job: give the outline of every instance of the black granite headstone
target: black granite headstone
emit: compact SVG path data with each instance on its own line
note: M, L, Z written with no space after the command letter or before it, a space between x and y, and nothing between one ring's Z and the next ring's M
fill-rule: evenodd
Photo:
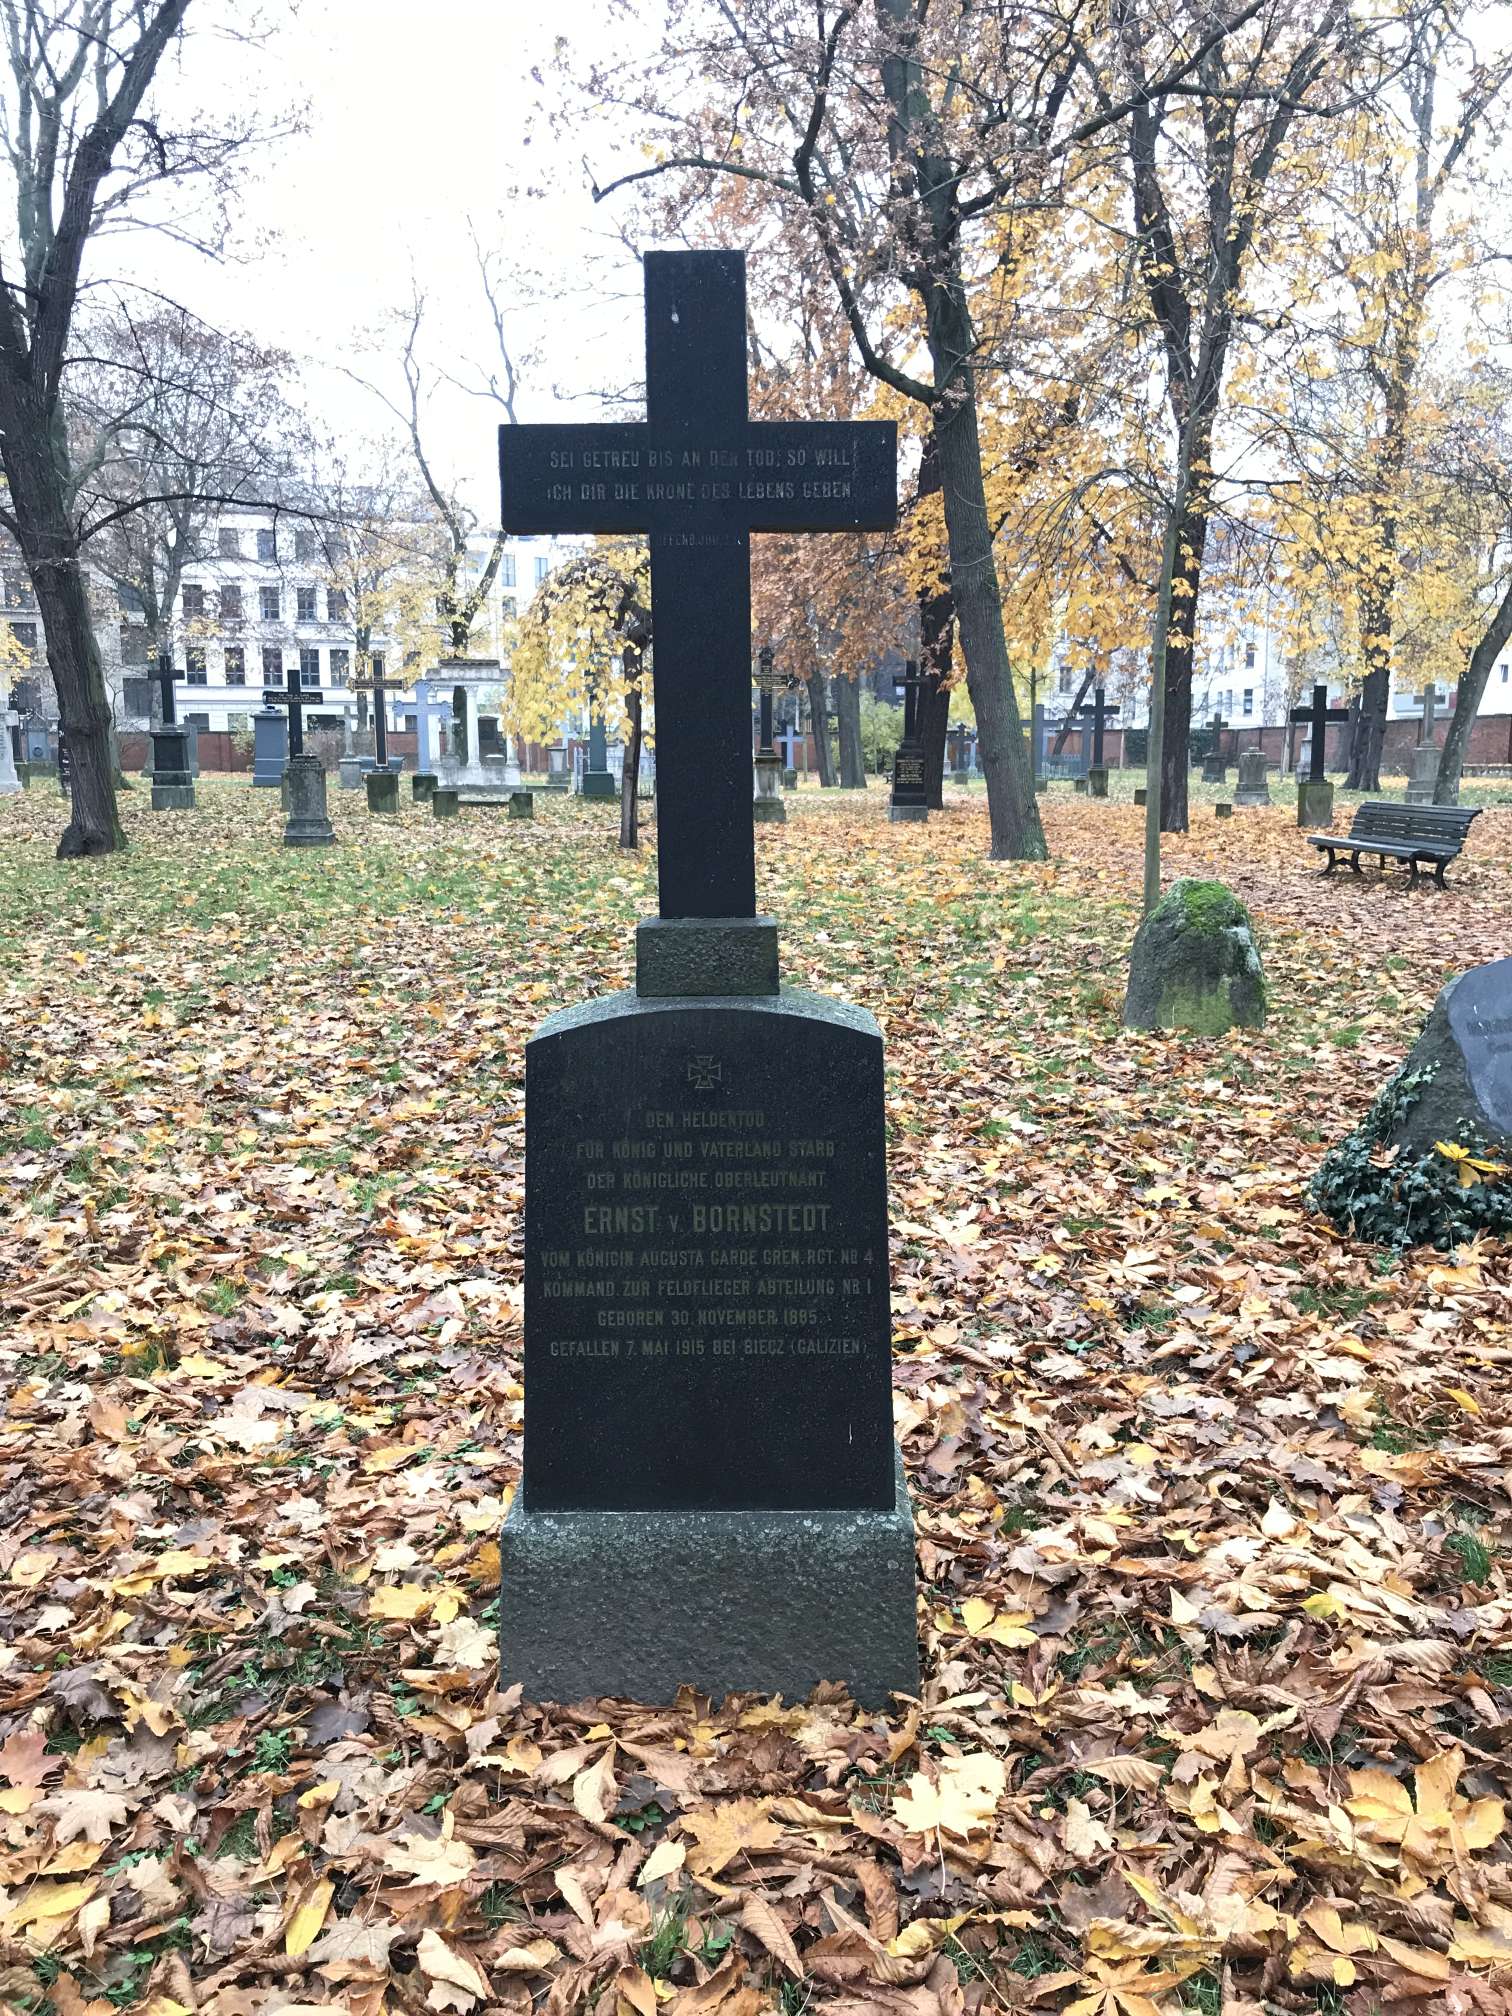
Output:
M501 1537L502 1679L537 1700L611 1695L670 1701L679 1686L803 1694L832 1679L867 1703L918 1687L911 1513L892 1436L882 1041L866 1011L778 986L776 924L755 915L750 756L749 530L890 525L896 513L891 424L819 426L746 420L744 267L740 254L647 254L648 423L639 427L504 428L500 440L505 530L651 529L661 915L637 931L636 989L553 1015L526 1045L525 1425L523 1475Z

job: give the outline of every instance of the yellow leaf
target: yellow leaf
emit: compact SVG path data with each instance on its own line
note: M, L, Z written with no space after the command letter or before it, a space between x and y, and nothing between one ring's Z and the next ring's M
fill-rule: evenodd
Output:
M334 1892L334 1883L329 1879L321 1879L312 1887L290 1918L285 1935L285 1952L289 1957L298 1958L308 1950L323 1926Z
M1458 1387L1450 1387L1446 1389L1449 1396L1456 1401L1463 1411L1474 1416L1481 1416L1482 1409L1473 1396L1465 1389Z
M573 1782L573 1804L579 1815L592 1822L604 1823L618 1800L618 1787L614 1772L615 1744L611 1741L597 1760L577 1774Z
M993 1753L984 1751L943 1762L936 1782L922 1772L914 1774L903 1791L894 1798L894 1815L908 1831L927 1834L942 1830L963 1838L989 1825L1006 1788L1006 1767Z
M434 1594L417 1583L380 1587L373 1592L368 1605L369 1617L410 1621L424 1614L431 1606Z
M416 1955L420 1967L430 1980L445 1983L460 1991L465 1998L485 2001L489 1996L488 1980L468 1953L450 1945L433 1929L428 1928L421 1934ZM434 2001L432 2006L443 2007L456 2006L452 1997Z
M684 1865L687 1851L684 1843L670 1839L663 1839L652 1852L642 1867L636 1878L637 1887L644 1887L674 1873Z

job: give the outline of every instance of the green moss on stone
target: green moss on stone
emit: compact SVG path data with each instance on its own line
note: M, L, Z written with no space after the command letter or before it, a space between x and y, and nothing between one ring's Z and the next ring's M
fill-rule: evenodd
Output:
M1174 883L1165 900L1179 903L1188 927L1209 936L1239 926L1248 927L1250 922L1245 906L1223 883L1183 878Z

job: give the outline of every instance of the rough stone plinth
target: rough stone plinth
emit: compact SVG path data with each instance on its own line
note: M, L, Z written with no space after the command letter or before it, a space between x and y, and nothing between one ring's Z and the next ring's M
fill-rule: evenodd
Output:
M1177 1029L1203 1035L1221 1035L1235 1026L1259 1028L1265 1023L1267 999L1262 966L1248 913L1236 897L1220 883L1179 878L1142 923L1134 941L1123 1020L1128 1027Z
M1225 801L1219 801L1215 807L1215 814L1218 819L1230 819L1233 814L1233 803Z
M386 768L375 768L367 773L366 780L367 801L369 812L379 814L397 814L399 810L399 777L396 771Z
M1133 801L1136 807L1144 807L1148 801L1148 789L1142 785L1134 788Z
M575 1702L609 1693L647 1703L670 1703L685 1683L716 1697L753 1690L802 1701L821 1681L840 1681L861 1706L884 1706L891 1692L917 1692L914 1537L901 1462L897 1461L894 1503L886 1510L603 1511L534 1509L527 1486L517 1491L501 1534L500 1642L503 1685L521 1683L527 1701Z
M579 795L587 799L604 800L618 799L619 794L619 782L610 770L596 771L585 769L580 780Z
M1206 784L1222 784L1227 782L1227 759L1215 754L1210 754L1203 759L1201 781Z
M776 922L771 916L748 919L644 919L636 930L636 994L644 999L679 999L710 996L752 998L776 995L779 991L778 939Z
M1321 830L1331 827L1334 813L1334 787L1331 781L1325 780L1315 782L1306 778L1298 780L1297 795L1297 823L1300 829Z
M150 803L153 811L194 809L195 794L190 764L187 730L180 724L152 728L153 766Z
M344 790L356 790L361 789L365 772L364 760L360 755L342 755L338 762L338 769L340 788Z
M534 797L530 790L516 789L511 791L507 800L507 815L510 819L531 820L534 815Z
M288 758L285 775L286 785L287 818L283 840L289 847L314 847L334 844L336 837L327 812L327 781L324 766L311 753Z
M433 816L437 818L454 818L458 816L459 799L457 790L438 784L431 796L430 803Z
M1107 799L1109 795L1108 769L1102 766L1092 766L1087 773L1087 787L1089 795L1094 798Z
M1436 745L1420 744L1413 749L1411 774L1405 793L1405 802L1412 804L1432 804L1442 753Z
M436 788L437 780L435 773L418 771L412 774L410 781L412 802L417 803L428 802Z
M796 768L790 766L783 770L783 787L785 791L796 790L798 785L798 773Z

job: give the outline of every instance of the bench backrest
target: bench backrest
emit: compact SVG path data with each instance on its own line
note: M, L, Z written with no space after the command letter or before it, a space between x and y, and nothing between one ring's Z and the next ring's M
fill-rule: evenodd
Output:
M1370 801L1357 808L1351 827L1351 838L1372 837L1400 842L1427 841L1449 844L1465 842L1471 822L1483 808L1428 805L1409 805L1384 801Z

